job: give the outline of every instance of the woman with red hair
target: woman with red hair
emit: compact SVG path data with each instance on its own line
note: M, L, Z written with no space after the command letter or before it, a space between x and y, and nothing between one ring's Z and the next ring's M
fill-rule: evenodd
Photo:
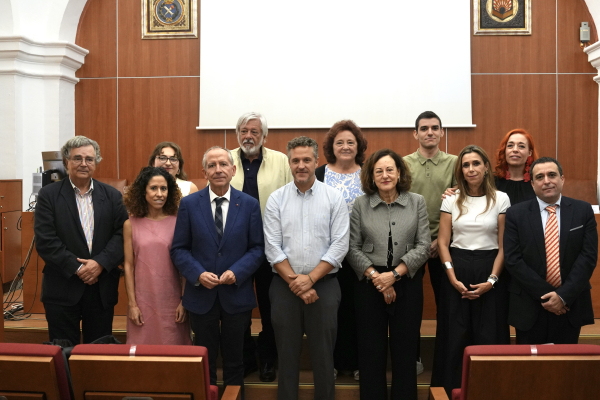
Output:
M495 178L495 182L497 189L508 194L511 205L536 197L531 184L530 167L531 163L538 158L532 137L525 129L513 129L506 134L501 142L496 154L497 161L494 172Z

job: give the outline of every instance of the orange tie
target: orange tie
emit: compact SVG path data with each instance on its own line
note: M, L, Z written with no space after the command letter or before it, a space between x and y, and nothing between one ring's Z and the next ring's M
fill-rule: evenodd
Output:
M561 284L559 257L559 237L558 224L556 214L556 209L558 205L548 206L546 208L549 214L545 230L545 243L547 267L547 272L546 281L555 287L559 287Z

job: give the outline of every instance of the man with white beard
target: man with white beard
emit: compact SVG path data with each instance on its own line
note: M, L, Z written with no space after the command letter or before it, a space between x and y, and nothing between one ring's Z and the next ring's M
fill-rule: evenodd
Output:
M272 192L290 182L292 178L287 155L267 148L263 145L267 142L268 129L265 117L255 112L248 112L239 118L236 127L237 138L240 146L232 151L233 158L237 173L230 182L231 186L253 197L259 201L263 217L267 201ZM266 258L262 266L254 273L254 279L258 305L261 316L262 328L258 338L258 348L260 380L264 382L273 382L276 377L274 363L277 358L277 352L274 333L271 321L271 306L269 298L269 290L273 274L270 265ZM257 370L256 355L256 345L251 336L250 326L245 334L244 351L245 376Z

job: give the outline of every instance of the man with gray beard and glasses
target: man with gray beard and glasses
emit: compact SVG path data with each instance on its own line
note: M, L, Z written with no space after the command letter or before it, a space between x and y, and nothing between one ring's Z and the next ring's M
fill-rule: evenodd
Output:
M264 147L267 140L268 130L266 118L257 112L249 112L240 117L236 125L236 133L240 147L233 150L232 153L237 172L231 181L231 186L253 197L259 201L263 216L267 201L272 192L292 181L292 177L286 154ZM258 304L261 317L262 329L258 337L258 348L260 380L264 382L272 382L276 378L274 363L277 358L277 353L273 328L271 322L271 306L269 298L269 289L273 275L267 259L254 274L254 279ZM245 333L244 352L245 376L257 370L256 355L256 345L251 336L250 326Z

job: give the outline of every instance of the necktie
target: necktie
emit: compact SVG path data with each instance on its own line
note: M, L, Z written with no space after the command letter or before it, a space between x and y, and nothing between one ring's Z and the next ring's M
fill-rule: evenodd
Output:
M545 230L545 243L547 267L547 272L546 281L555 287L559 287L561 284L559 257L559 238L558 223L556 215L556 209L558 205L548 206L546 208L549 214Z
M216 205L215 214L215 225L219 241L219 243L223 235L223 221L222 210L221 206L223 202L226 199L223 197L219 197L214 200Z

